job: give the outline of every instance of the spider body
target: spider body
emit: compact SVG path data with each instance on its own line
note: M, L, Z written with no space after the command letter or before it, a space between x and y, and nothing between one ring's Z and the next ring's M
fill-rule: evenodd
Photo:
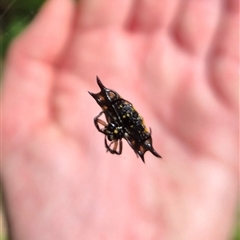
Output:
M97 82L101 90L100 92L96 94L89 92L89 93L96 101L102 109L99 115L94 118L94 123L98 131L103 133L105 136L105 141L104 139L106 149L111 153L120 155L122 152L122 137L126 140L137 155L141 157L141 158L144 163L144 155L146 151L150 151L154 156L161 158L161 157L154 149L152 145L151 129L148 131L144 123L143 119L134 108L132 104L128 101L120 97L118 93L112 90L105 87L97 76ZM103 121L100 117L104 113L107 122ZM99 126L102 125L102 128Z

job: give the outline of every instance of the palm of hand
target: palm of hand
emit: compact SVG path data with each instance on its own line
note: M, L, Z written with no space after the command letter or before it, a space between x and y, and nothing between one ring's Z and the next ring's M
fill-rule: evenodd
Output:
M193 45L189 43L197 38L194 33L184 36L179 33L171 37L162 31L144 29L133 32L120 29L97 28L90 31L81 30L74 37L58 67L54 63L36 61L37 68L41 69L38 86L33 85L25 100L17 110L17 117L13 120L10 103L17 104L10 81L6 82L5 92L11 91L11 96L6 93L6 136L9 142L4 155L9 159L4 176L7 185L11 186L6 194L11 206L17 200L21 208L44 228L47 214L56 222L50 227L57 229L61 228L61 234L88 236L90 229L94 229L100 234L111 234L102 232L102 228L112 229L111 239L121 238L125 239L132 235L137 239L149 239L159 236L181 239L193 239L197 235L202 239L219 239L227 234L226 228L213 233L215 226L230 224L231 214L225 209L234 204L236 175L234 171L237 155L237 125L234 111L237 107L236 99L224 86L216 66L217 56L206 57L208 53L215 50L210 40L214 32L209 32ZM87 95L87 91L98 92L94 78L97 73L106 86L115 90L125 98L133 103L153 130L153 146L163 157L163 161L156 158L149 153L145 154L146 166L141 162L125 142L121 157L104 152L103 136L95 130L92 120L101 110L92 99ZM19 231L28 223L24 220L14 226ZM77 225L69 230L66 221ZM25 197L29 200L31 208L24 202ZM40 205L41 213L33 214ZM17 217L13 209L9 217ZM186 226L193 231L185 232ZM28 72L29 65L24 67ZM27 112L28 118L22 113ZM87 221L80 220L83 216ZM12 199L17 192L17 198ZM225 201L229 202L223 207Z

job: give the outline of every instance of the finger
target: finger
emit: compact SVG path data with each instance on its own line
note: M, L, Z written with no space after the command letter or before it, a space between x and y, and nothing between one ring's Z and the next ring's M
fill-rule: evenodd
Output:
M215 48L214 49L211 58L211 62L210 64L212 68L211 77L212 83L218 95L224 100L227 105L238 112L239 106L238 100L239 92L239 30L240 26L239 19L239 0L226 0L226 4L224 10L223 17L219 26L219 30L216 36L214 43Z
M48 116L50 111L49 106L50 94L52 90L52 80L55 72L54 65L57 61L66 42L70 27L73 9L72 2L68 0L49 0L44 6L36 18L25 32L18 38L14 42L10 50L6 64L3 87L3 104L4 128L8 138L12 135L16 135L18 131L26 131L30 129L33 123L37 124ZM61 27L58 26L61 22Z
M52 63L53 61L57 61L63 47L69 35L70 26L73 15L73 2L70 0L48 0L41 10L32 23L25 31L22 35L20 35L12 45L12 51L10 52L11 56L22 55L29 58L35 58L35 59Z
M214 35L218 24L219 24L219 19L221 11L221 6L222 0L192 0L190 1L184 1L184 2L178 16L175 21L176 22L173 31L176 38L183 47L187 49L190 53L198 55L204 55L207 51Z
M170 25L174 18L177 7L179 5L179 1L177 0L140 0L136 2L136 3L132 8L133 15L132 24L132 28L149 32L158 29L166 29Z
M118 0L114 1L110 0L81 0L79 4L79 15L78 24L82 29L85 28L93 28L105 26L120 27L124 26L128 20L129 12L131 8L132 4L132 0Z

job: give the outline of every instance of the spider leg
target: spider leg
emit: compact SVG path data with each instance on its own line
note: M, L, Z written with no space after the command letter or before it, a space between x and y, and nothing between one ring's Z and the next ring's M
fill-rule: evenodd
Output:
M122 152L122 141L123 140L119 139L119 150L118 154L119 156Z
M105 139L104 140L105 146L107 150L108 153L108 151L112 153L112 151L110 147L111 145L114 141L112 141L109 145L107 142L107 137L105 134Z
M109 151L110 153L120 155L122 152L122 141L121 139L115 140L113 140L109 145L107 142L107 138L105 135L105 146L107 150L107 152ZM113 147L114 148L111 148L112 144L114 144ZM117 152L118 145L119 147L118 151ZM119 146L118 144L119 142Z
M105 112L101 111L103 112L99 112L101 113L97 115L94 119L94 123L98 131L104 133L103 129L100 128L99 125L100 124L104 126L105 128L107 125L108 124L101 119L100 120L100 116Z
M106 139L106 143L105 143L108 148L107 151L111 151L112 149L111 150L111 146L113 143L115 147L116 140L113 140L112 143L111 141L109 145L107 145L107 141Z
M107 142L107 137L105 137L105 146L107 150L105 151L108 152L108 151L112 153L113 150L111 149L111 145L116 142L114 141L116 140L112 141L109 145Z
M113 149L117 155L120 155L122 152L122 141L123 140L120 139L116 140L113 148ZM117 152L117 148L118 146L118 150Z
M116 140L115 142L114 140L114 145L112 150L115 152L116 152L118 145L118 140Z

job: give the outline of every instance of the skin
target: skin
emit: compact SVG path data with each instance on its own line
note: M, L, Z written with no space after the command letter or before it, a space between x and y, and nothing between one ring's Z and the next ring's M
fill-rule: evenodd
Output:
M239 108L238 101L239 53L238 48L239 18L239 0L182 1L178 0L143 0L139 1L121 0L84 0L79 5L69 0L48 0L26 31L14 41L9 51L4 71L2 95L3 127L2 169L1 176L10 236L13 240L72 239L133 239L222 240L229 239L235 219L238 186L238 116ZM123 152L120 156L107 153L104 146L104 135L98 132L92 120L101 110L87 91L100 92L95 80L97 74L107 88L116 90L122 97L130 101L145 120L146 126L152 129L153 146L163 159L156 158L149 151L145 155L145 165L124 140Z

